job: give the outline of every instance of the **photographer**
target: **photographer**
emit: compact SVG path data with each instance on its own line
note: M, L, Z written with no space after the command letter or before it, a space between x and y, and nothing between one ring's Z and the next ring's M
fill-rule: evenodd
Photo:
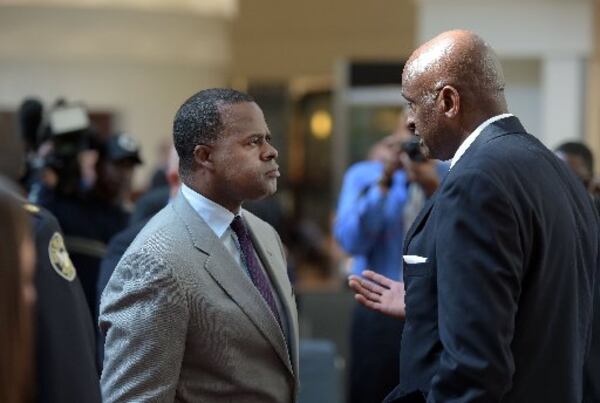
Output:
M126 134L114 135L104 142L100 142L92 136L87 114L83 108L63 103L52 110L48 118L48 139L50 151L45 159L42 190L39 194L39 203L53 213L59 221L65 235L65 243L71 254L72 260L77 270L94 322L97 317L96 285L101 260L106 251L106 245L112 236L126 227L129 219L129 214L124 207L125 196L129 193L134 166L141 163L138 145ZM96 159L92 172L83 168L82 162L88 160L91 153Z
M334 234L341 247L352 256L351 274L360 275L362 271L368 269L394 279L401 279L402 245L404 234L418 213L426 198L433 194L440 181L438 162L424 160L419 144L409 134L401 117L397 131L374 145L369 154L369 160L359 162L351 166L345 175L338 205L337 216L334 226ZM351 331L350 384L350 402L357 403L380 401L397 385L399 377L399 353L403 322L379 315L358 304L354 308Z
M86 110L81 104L69 104L63 99L59 99L45 116L38 118L37 113L41 114L43 110L41 104L36 108L31 107L38 105L30 99L23 103L20 114L22 135L28 147L26 186L29 190L29 200L35 203L48 204L55 196L72 197L80 196L82 190L82 171L80 165L80 160L82 155L90 152L93 146L93 133Z

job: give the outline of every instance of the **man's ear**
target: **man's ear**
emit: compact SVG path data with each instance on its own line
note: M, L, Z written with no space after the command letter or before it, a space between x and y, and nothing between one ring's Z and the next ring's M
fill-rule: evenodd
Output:
M200 144L195 146L193 154L194 156L195 163L207 169L212 170L213 168L212 151L212 147L209 145L204 145Z
M457 116L459 112L460 108L460 96L456 88L450 85L446 85L440 90L441 103L443 111L447 118L453 118Z

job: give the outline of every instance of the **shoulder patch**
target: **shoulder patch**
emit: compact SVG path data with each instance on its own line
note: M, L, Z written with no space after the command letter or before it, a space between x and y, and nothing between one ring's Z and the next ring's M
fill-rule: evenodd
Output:
M33 204L29 203L25 203L23 206L24 209L28 212L34 214L36 214L40 212L40 208L37 206Z
M53 268L60 276L69 281L73 281L76 276L76 270L65 247L64 240L62 236L59 232L55 232L50 240L48 248L50 262Z

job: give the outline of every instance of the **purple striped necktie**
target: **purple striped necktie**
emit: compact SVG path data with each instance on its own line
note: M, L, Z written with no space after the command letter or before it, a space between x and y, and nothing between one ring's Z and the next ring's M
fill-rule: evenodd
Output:
M260 266L248 230L241 217L237 214L230 226L237 236L242 255L242 259L249 273L251 280L271 310L280 326L281 326L281 321L277 307L274 298L270 283Z

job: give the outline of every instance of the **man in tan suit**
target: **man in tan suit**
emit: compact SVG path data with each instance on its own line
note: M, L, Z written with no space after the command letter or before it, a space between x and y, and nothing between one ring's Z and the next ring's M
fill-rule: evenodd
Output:
M229 89L209 89L195 94L180 107L174 122L174 143L180 158L180 173L183 183L180 193L145 226L120 261L102 296L100 326L106 337L104 368L101 381L103 402L231 402L284 403L296 401L298 385L298 330L296 306L286 271L286 263L280 238L271 226L242 208L242 202L274 194L279 174L276 162L277 150L270 144L271 136L260 107L248 95Z

